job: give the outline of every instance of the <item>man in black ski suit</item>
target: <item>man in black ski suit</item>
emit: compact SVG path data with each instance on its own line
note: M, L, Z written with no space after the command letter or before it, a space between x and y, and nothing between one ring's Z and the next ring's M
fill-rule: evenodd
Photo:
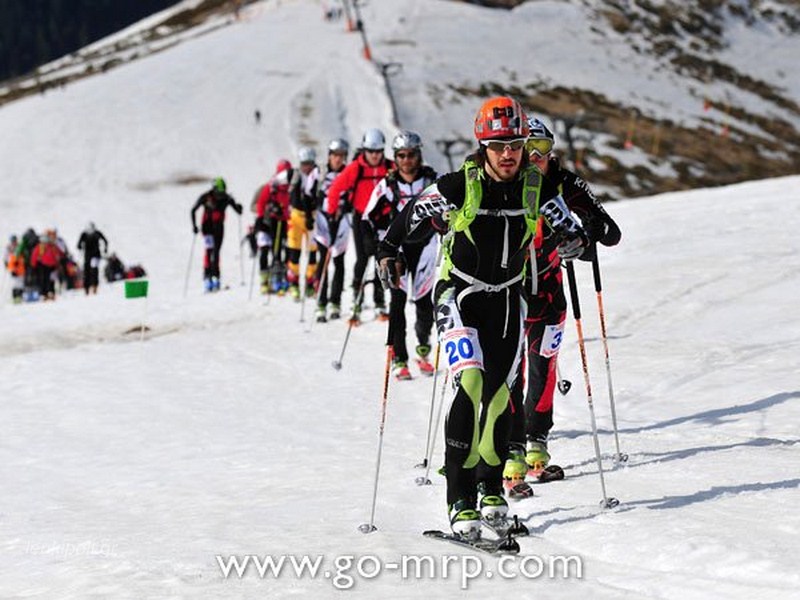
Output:
M99 281L99 268L101 256L107 254L108 250L108 242L103 233L97 230L94 223L90 222L85 230L82 232L77 245L78 251L83 250L84 254L83 273L83 284L86 295L92 293L96 294ZM100 248L101 242L103 246L102 253Z

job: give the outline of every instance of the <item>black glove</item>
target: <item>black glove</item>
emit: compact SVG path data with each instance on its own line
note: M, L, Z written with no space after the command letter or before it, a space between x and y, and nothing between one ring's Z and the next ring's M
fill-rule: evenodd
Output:
M594 217L588 217L588 216L582 220L582 224L587 236L591 242L599 242L604 238L607 232L607 225L602 218Z
M577 235L568 239L564 239L557 245L557 251L561 260L568 261L580 258L582 256L589 246L588 241L585 236Z
M556 196L545 203L541 208L541 212L553 230L559 241L557 249L562 260L573 260L581 256L590 242L583 229L566 206L561 196Z
M305 214L305 222L306 230L310 232L314 229L314 214L309 212Z
M243 211L243 206L240 204L234 204L233 207L237 214L241 215Z
M406 264L403 255L399 255L395 257L388 256L379 262L378 275L380 281L383 289L397 289L400 285L400 278L406 273Z
M199 230L196 224L193 224L193 234L197 235L196 234L200 231Z

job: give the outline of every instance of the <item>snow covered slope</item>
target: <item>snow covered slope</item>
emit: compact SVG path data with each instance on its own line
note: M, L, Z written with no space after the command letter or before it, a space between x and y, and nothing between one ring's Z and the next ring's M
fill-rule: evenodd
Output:
M389 107L373 68L356 59L360 43L337 25L321 24L315 3L259 4L259 16L50 94L0 108L3 234L55 226L73 245L87 220L95 220L125 261L141 261L151 274L147 340L123 333L141 322L145 301L125 301L117 286L103 285L98 296L66 295L54 303L10 306L4 293L0 307L0 550L2 598L187 598L340 597L349 580L335 577L337 557L356 556L366 574L405 555L440 557L463 552L419 536L422 529L446 527L444 480L433 474L433 486L417 487L432 390L429 378L390 384L375 533L363 536L356 527L369 519L383 379L385 329L372 321L353 332L341 372L330 368L344 342L344 325L299 323L300 306L287 300L248 301L235 241L238 222L230 214L222 264L227 292L203 297L196 247L188 300L181 297L191 241L188 209L213 175L225 175L235 197L245 202L282 155L292 155L303 136L356 138L365 126L391 127ZM622 450L630 454L629 466L614 470L602 353L589 268L578 264L593 390L610 493L622 500L619 509L603 512L572 322L560 366L574 389L557 401L553 457L568 470L566 481L537 488L537 496L513 506L534 533L522 546L524 556L578 555L583 561L582 579L503 578L498 560L481 556L484 572L467 586L471 595L561 598L792 598L800 588L796 567L800 521L797 515L798 348L800 340L797 176L614 204L609 209L623 228L623 243L601 255ZM389 566L377 578L360 577L354 561L352 597L449 598L460 592L463 561L431 578L405 578ZM319 576L259 576L252 564L243 578L224 578L217 558L236 554L325 557ZM305 72L307 48L297 48L291 24L300 19L312 26L320 66ZM452 123L468 136L469 116ZM506 565L506 573L518 573L522 560ZM258 127L252 117L257 106L265 116Z

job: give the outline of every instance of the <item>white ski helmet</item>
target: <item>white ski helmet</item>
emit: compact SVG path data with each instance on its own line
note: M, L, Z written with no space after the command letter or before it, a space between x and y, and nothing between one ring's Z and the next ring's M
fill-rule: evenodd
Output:
M335 139L331 140L328 146L328 153L342 153L347 154L349 151L349 144L346 139L340 138Z
M395 135L392 142L392 149L396 152L403 149L420 151L420 150L423 145L420 135L415 132L407 130L402 130Z
M382 131L376 128L372 128L365 131L362 137L361 144L361 148L365 150L378 150L383 151L386 143L385 137Z
M316 152L313 147L308 146L304 146L299 149L298 154L298 159L300 163L314 163L316 160Z
M553 132L539 119L534 117L527 118L530 131L529 137L535 139L548 139L554 143L555 139Z

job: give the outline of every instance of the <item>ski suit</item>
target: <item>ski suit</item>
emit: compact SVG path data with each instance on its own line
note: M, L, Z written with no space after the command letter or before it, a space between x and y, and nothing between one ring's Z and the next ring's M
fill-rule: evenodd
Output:
M108 250L108 242L103 233L95 229L82 232L77 245L78 250L84 250L83 277L83 284L86 294L90 294L90 287L96 291L99 281L99 268L101 256L101 251L100 246L102 241L103 247L102 254L106 254Z
M487 175L480 154L468 158L459 171L445 175L406 206L390 227L380 247L379 257L396 256L400 245L424 222L448 213L449 229L444 242L444 260L435 291L437 332L456 390L445 424L445 457L448 505L462 499L476 505L478 483L482 483L486 494L502 494L502 472L510 430L509 391L517 372L522 336L522 323L525 309L522 288L527 247L536 228L540 203L561 202L557 188L524 160L517 176L512 181L495 181Z
M513 412L511 443L524 448L526 440L545 443L549 432L553 425L553 400L557 377L556 362L562 339L567 305L562 282L561 263L557 250L558 238L543 222L535 239L535 251L530 255L525 286L528 307L525 321L526 355L527 365L520 364L520 371L511 392ZM574 173L562 167L557 157L550 157L546 177L556 184L568 208L579 217L591 242L611 246L619 242L621 234L617 225L599 203L584 180ZM591 260L594 248L592 244L581 258ZM523 390L527 378L527 393Z
M307 174L302 171L302 167L295 170L293 177L290 183L290 214L287 235L287 279L291 286L298 286L300 278L300 265L303 241L306 237L308 248L308 261L305 274L306 284L306 289L313 289L315 285L316 259L317 246L312 236L314 227L315 213L320 173L318 166L314 165L312 170Z
M327 171L319 187L318 193L316 219L314 231L314 236L319 252L318 264L316 278L319 283L318 306L325 307L329 301L338 308L341 304L341 297L344 284L344 258L349 239L350 223L346 218L337 219L335 215L330 215L323 210L328 191L336 177L345 169L344 165L337 171L332 170L329 163ZM329 287L328 280L330 268L324 273L321 272L325 265L327 254L330 250L332 256L327 262L333 262L335 269L332 281ZM330 298L327 295L330 286Z
M398 257L405 265L405 274L401 277L399 287L390 289L390 316L392 324L394 358L401 363L407 363L409 358L406 342L406 328L405 305L409 295L414 299L416 314L415 331L419 346L429 346L431 329L433 324L433 287L435 280L435 266L438 242L434 229L430 226L419 229L417 235L405 239L398 249ZM405 181L396 170L389 173L375 188L364 212L366 224L372 232L376 244L383 239L391 223L407 204L418 196L436 180L436 172L429 167L422 165L412 182Z
M342 172L333 182L329 189L325 209L329 215L339 217L353 208L352 227L356 252L352 287L357 298L363 279L369 257L376 253L370 232L365 233L361 225L364 211L374 188L395 165L392 161L385 158L375 167L369 166L363 153L359 153L352 162L348 164ZM384 294L381 285L374 281L373 290L373 298L376 306L384 306Z
M224 234L225 209L230 205L238 214L242 214L242 206L238 203L226 192L222 192L215 189L211 189L200 196L191 210L191 219L194 233L198 231L195 214L202 206L203 210L200 229L203 235L205 248L204 263L204 280L214 279L219 280L220 274L220 251Z

